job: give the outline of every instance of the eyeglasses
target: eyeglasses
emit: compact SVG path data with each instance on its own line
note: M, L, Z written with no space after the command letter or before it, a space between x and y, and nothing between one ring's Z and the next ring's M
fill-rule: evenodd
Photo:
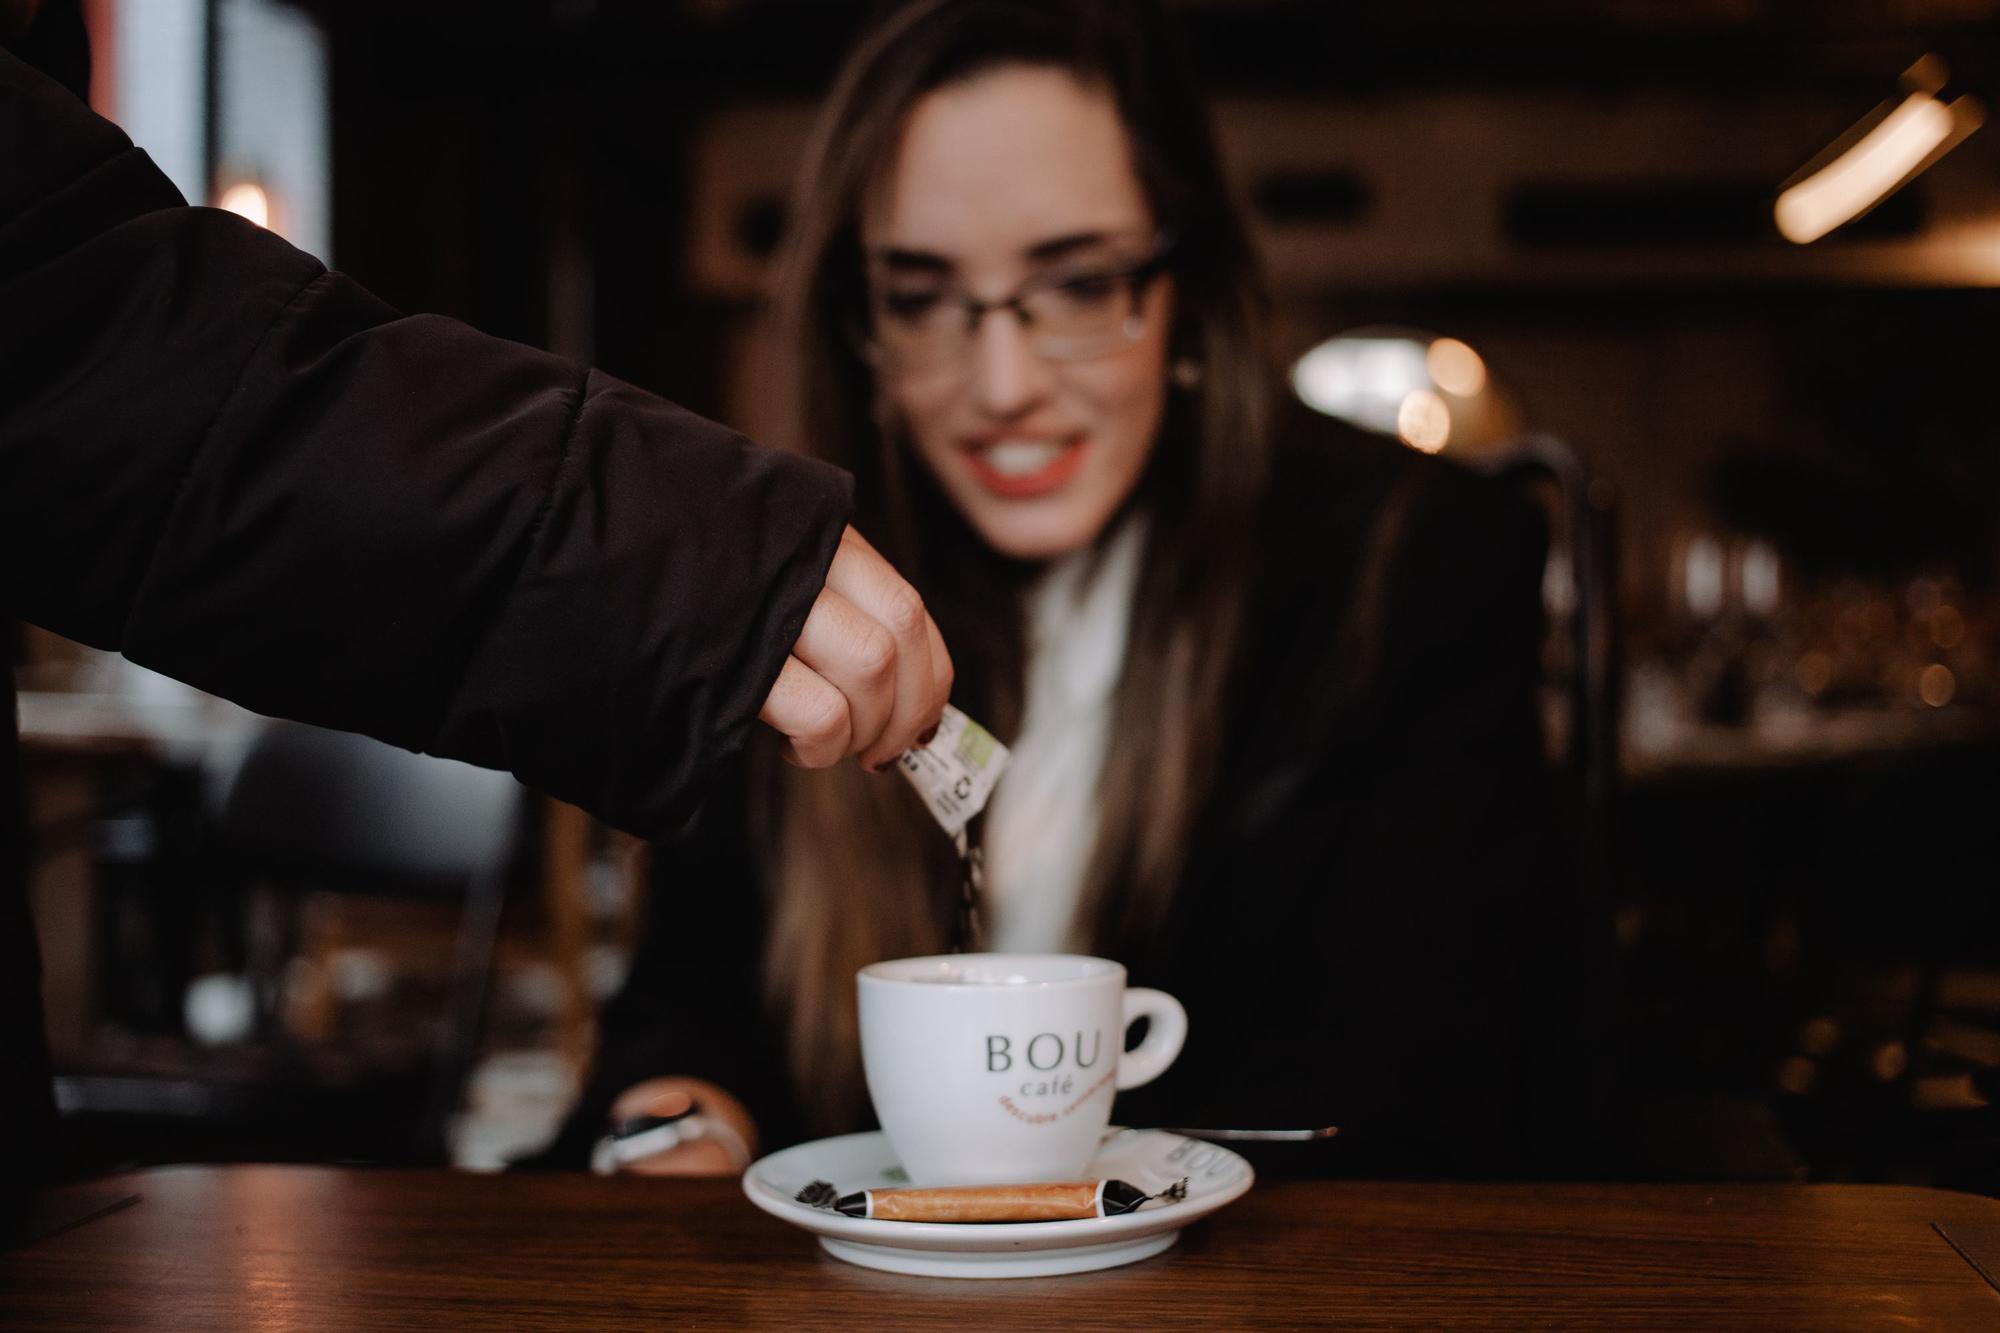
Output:
M1145 258L1130 262L1064 268L1030 278L1008 297L986 302L947 285L915 287L910 279L884 275L873 280L869 300L870 326L862 341L868 355L907 370L934 370L963 364L984 317L995 310L1009 310L1020 324L1034 353L1046 359L1066 362L1090 359L1137 340L1146 332L1144 296L1151 283L1167 269L1174 241L1162 236Z

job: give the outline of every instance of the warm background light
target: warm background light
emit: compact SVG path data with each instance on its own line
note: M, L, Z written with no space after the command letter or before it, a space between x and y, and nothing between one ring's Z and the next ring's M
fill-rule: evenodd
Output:
M1950 605L1942 605L1930 616L1929 629L1932 642L1939 648L1948 650L1956 648L1963 641L1966 625L1963 614Z
M1426 366L1436 387L1457 396L1468 398L1476 396L1484 390L1487 382L1487 373L1484 361L1473 348L1459 339L1446 337L1432 341L1426 352Z
M1774 205L1774 222L1783 237L1800 245L1811 243L1867 212L1978 128L1985 118L1984 105L1975 97L1961 97L1947 103L1937 96L1950 78L1942 60L1932 54L1921 59L1902 75L1903 99L1878 121L1811 174L1784 189Z
M1774 209L1777 228L1787 239L1800 244L1811 243L1873 206L1912 172L1953 132L1951 110L1927 94L1913 94L1836 160L1781 194Z
M260 227L268 228L270 224L270 203L266 191L260 186L251 182L240 182L225 189L218 200L218 207L243 217Z
M1397 431L1400 438L1411 447L1427 453L1436 453L1444 448L1450 437L1450 413L1444 401L1432 390L1418 388L1404 397L1397 414Z
M1923 703L1934 708L1941 708L1950 702L1956 691L1956 682L1952 672L1942 664L1934 663L1923 668L1918 677L1918 693Z

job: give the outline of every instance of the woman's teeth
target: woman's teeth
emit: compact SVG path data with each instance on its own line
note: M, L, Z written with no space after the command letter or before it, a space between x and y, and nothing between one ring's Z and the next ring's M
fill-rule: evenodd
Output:
M986 447L981 454L981 461L994 472L1004 477L1024 477L1033 475L1050 467L1063 456L1066 446L1059 443L1035 441L1003 441Z

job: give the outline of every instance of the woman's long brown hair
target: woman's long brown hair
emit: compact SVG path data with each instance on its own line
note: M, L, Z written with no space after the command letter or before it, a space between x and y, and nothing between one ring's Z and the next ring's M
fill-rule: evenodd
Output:
M997 556L976 537L918 465L898 424L889 418L856 340L866 301L857 223L864 195L892 160L910 109L931 90L1009 64L1056 67L1111 95L1130 137L1134 165L1160 230L1175 238L1176 313L1169 354L1200 372L1193 388L1171 390L1159 441L1131 505L1146 514L1148 534L1101 785L1099 836L1084 889L1094 947L1113 953L1138 946L1165 918L1223 739L1225 699L1248 579L1248 540L1268 467L1269 364L1261 339L1263 297L1242 223L1226 189L1204 107L1175 34L1154 0L921 0L894 10L862 39L842 68L809 146L780 269L763 437L843 466L857 477L857 525L924 594L958 667L955 702L1007 739L1020 725L1024 662L1021 592L1034 571ZM804 774L767 761L761 768L759 827L775 830L764 869L773 919L763 964L766 995L788 1032L788 1068L811 1130L850 1129L864 1111L852 974L869 961L944 950L956 881L949 847L903 783L852 768Z

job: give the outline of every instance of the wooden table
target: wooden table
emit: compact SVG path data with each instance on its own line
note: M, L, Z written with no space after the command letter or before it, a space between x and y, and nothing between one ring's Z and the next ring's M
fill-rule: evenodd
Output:
M1071 1277L977 1282L903 1277L851 1267L825 1256L810 1237L751 1208L732 1182L519 1174L501 1176L273 1167L164 1169L114 1180L143 1196L140 1203L0 1257L0 1326L108 1329L335 1328L869 1328L927 1322L965 1329L1405 1327L1435 1328L2000 1329L2000 1295L1934 1230L2000 1226L2000 1201L1915 1188L1826 1185L1485 1185L1269 1182L1186 1233L1167 1253L1130 1267Z

